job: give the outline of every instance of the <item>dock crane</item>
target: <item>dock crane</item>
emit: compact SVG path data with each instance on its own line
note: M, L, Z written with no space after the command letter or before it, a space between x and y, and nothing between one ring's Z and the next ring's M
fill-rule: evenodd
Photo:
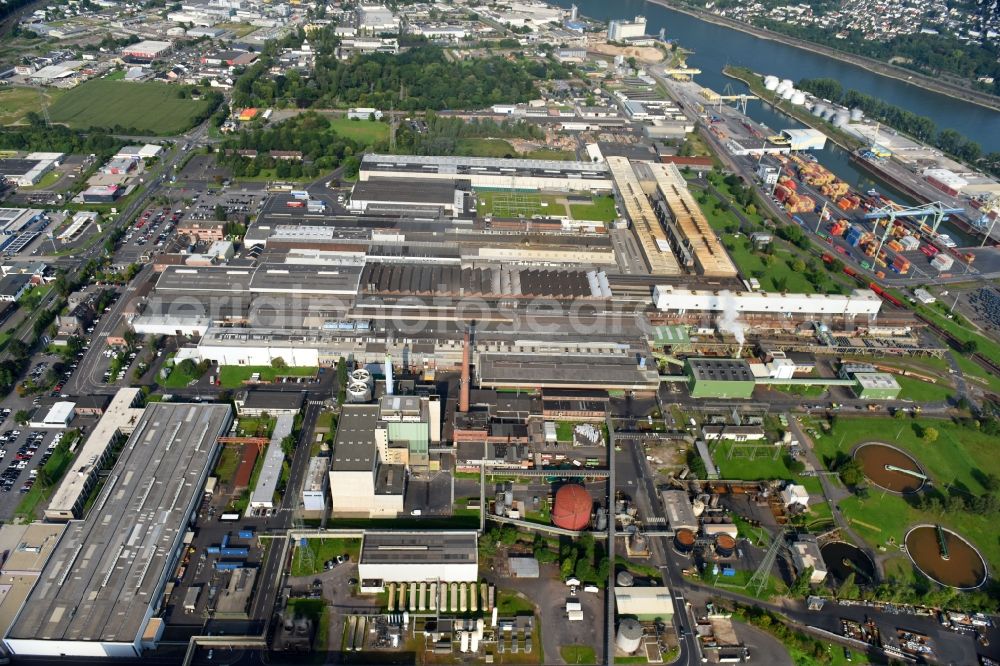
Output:
M935 235L941 223L947 219L950 214L964 213L963 209L949 207L939 201L923 205L912 207L902 207L898 205L891 205L864 215L864 220L875 220L876 226L879 220L885 220L886 227L880 239L879 245L874 257L880 256L884 244L897 218L933 218L931 229Z

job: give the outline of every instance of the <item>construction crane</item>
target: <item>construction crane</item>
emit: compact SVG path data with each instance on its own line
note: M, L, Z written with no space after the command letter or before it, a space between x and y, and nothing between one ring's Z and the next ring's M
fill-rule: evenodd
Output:
M901 218L923 218L932 217L933 221L931 227L932 233L936 234L941 223L951 214L963 213L964 209L948 207L939 201L920 206L910 207L901 207L897 203L863 215L865 220L876 220L876 226L879 220L885 220L885 230L881 236L878 248L874 255L876 259L880 256L884 244L890 233L896 219Z
M1000 217L1000 195L993 195L982 204L979 208L980 216L972 222L972 226L984 234L984 238L981 246L984 246L986 242L990 239L993 229Z

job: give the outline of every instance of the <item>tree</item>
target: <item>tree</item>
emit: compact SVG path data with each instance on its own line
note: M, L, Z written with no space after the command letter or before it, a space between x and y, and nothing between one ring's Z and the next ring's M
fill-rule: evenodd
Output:
M575 573L576 561L575 556L567 556L562 561L560 567L560 574L562 579L565 580L569 579Z
M29 411L24 409L20 409L15 413L14 418L15 422L19 424L23 425L27 424L29 420L31 415Z
M923 441L927 443L931 443L936 442L939 436L939 433L937 429L933 427L928 427L924 429L922 437Z
M961 345L961 349L964 354L970 355L975 354L978 350L978 342L974 339L964 341Z
M807 566L798 577L789 591L792 596L803 597L810 593L811 578L815 568L811 566Z
M194 376L197 371L197 366L193 359L189 358L186 358L179 363L177 367L184 375L190 376Z
M276 370L283 370L287 368L287 364L283 358L279 356L272 359L271 363L271 367Z
M836 595L838 599L847 599L854 598L857 594L857 587L855 584L855 574L852 570L845 579L844 581L838 589Z
M862 465L856 458L850 457L839 467L838 472L843 483L849 487L854 487L861 486L864 482L865 477Z

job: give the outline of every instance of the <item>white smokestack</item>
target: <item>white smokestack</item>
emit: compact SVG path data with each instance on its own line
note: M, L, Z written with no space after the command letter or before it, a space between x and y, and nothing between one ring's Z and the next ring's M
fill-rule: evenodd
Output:
M732 334L736 339L739 345L737 356L741 356L742 348L745 342L745 332L743 324L739 320L739 313L732 292L725 290L720 293L721 300L722 312L717 321L717 326L720 332L727 332Z
M392 371L392 364L391 355L387 354L385 358L384 366L385 370L385 375L386 395L394 395L394 385Z

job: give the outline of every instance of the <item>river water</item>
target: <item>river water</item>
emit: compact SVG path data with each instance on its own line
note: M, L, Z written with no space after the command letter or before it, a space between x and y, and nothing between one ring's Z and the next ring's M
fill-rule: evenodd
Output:
M832 58L707 22L644 0L575 0L581 15L600 20L631 17L642 14L647 20L647 33L655 35L664 27L666 37L695 52L687 63L704 71L695 80L721 93L729 82L737 91L746 90L743 85L723 75L721 70L728 64L744 66L761 73L792 79L829 77L838 80L845 89L854 89L931 118L940 129L951 128L978 142L985 152L1000 151L1000 112L929 91ZM749 115L775 129L788 127L791 122L784 117L760 112L761 103L752 102ZM574 0L549 0L556 5L569 8Z
M646 16L648 34L656 35L664 27L667 40L675 40L683 47L694 52L688 59L688 65L703 71L695 81L722 93L728 84L735 93L748 91L746 84L723 75L722 69L729 64L747 67L757 72L792 79L828 77L838 80L846 89L854 89L931 118L940 128L951 127L980 144L985 151L1000 151L1000 112L932 92L889 77L881 76L859 67L838 60L704 21L644 0L576 0L580 15L600 20ZM901 203L916 204L914 199L873 178L850 162L848 153L828 140L826 149L813 151L820 163L862 193L874 188ZM804 126L797 121L773 109L762 100L748 103L747 115L774 130ZM967 235L946 224L944 230L963 246L972 242ZM574 0L548 0L554 5L569 8Z

